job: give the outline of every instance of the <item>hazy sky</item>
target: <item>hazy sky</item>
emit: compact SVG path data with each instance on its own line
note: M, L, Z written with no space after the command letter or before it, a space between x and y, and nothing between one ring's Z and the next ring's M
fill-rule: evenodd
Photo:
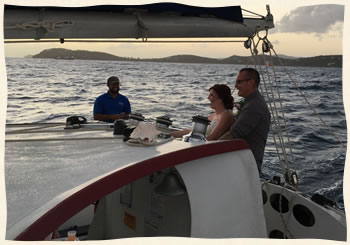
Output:
M297 0L274 0L266 1L257 0L237 1L219 0L221 1L207 0L184 0L180 1L171 1L190 5L205 6L216 6L239 5L243 8L266 16L266 4L270 5L271 13L274 15L276 28L270 31L268 39L272 42L277 53L293 56L303 57L332 54L343 54L342 46L344 23L344 5L347 1ZM249 51L243 48L241 43L219 44L160 44L110 43L106 44L86 43L72 43L58 44L50 43L48 44L5 44L5 53L7 57L22 57L26 55L31 55L39 53L43 49L60 47L73 50L80 49L105 52L124 57L163 57L178 54L192 54L209 57L222 58L234 55L250 55ZM161 1L123 0L116 1L106 0L87 0L83 1L65 0L56 1L52 0L48 1L28 0L24 1L8 0L3 3L29 5L83 6L113 3L117 2L121 4L141 4Z

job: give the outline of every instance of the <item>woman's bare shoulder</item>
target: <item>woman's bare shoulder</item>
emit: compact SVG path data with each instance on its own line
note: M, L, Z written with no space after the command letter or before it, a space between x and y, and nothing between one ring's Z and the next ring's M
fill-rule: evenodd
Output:
M232 111L233 110L227 110L221 114L223 115L221 116L228 117L232 117L233 119L234 115Z
M221 116L220 121L227 122L225 123L232 124L235 120L235 118L233 112L230 110L228 110L224 112Z

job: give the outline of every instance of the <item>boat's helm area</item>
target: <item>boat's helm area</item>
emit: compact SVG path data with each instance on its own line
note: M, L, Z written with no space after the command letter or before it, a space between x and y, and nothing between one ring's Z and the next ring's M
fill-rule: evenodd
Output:
M127 185L100 200L97 206L96 212L90 226L87 240L100 240L121 238L134 237L173 236L188 237L190 234L190 211L188 195L180 177L175 169L171 169L152 174Z
M102 240L123 238L136 237L172 236L185 237L189 237L191 228L191 215L188 195L184 184L181 177L175 168L171 168L156 172L133 182L107 195L72 218L60 227L59 232L62 237L67 235L68 230L75 229L79 240ZM79 226L75 226L74 221L78 222L89 215L90 224Z
M207 117L197 115L192 117L192 127L190 132L182 137L183 142L199 142L206 141L206 138L205 138L208 126L210 122ZM130 115L129 123L122 120L116 120L113 125L114 131L113 135L123 135L124 141L128 140L130 135L140 122L143 122L146 118L139 113L134 113ZM169 116L166 115L156 118L156 125L157 129L159 129L163 132L168 133L174 130L169 127L172 125L172 120L170 120Z
M262 202L260 185L255 160L243 141L231 142L232 141L190 145L186 142L174 141L173 144L186 148L172 151L159 157L153 157L130 166L130 173L121 171L114 172L103 178L108 178L107 182L97 181L93 183L95 192L108 190L107 195L101 195L98 201L78 213L58 228L62 236L66 236L69 229L77 225L77 235L80 240L100 240L139 237L159 237L163 236L172 237L220 238L245 237L266 237L266 227ZM112 186L131 175L138 176L142 176L115 188L110 188L107 183ZM142 151L153 150L146 147L137 147ZM239 217L244 219L239 225L235 222ZM159 168L159 166L167 166L169 163L170 167ZM143 175L139 173L150 171ZM236 151L231 149L237 147Z

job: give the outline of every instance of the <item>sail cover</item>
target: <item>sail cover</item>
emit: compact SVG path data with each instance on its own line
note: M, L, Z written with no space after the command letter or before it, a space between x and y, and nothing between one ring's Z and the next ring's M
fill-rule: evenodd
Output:
M237 22L243 22L242 12L240 6L214 7L200 7L181 4L175 3L152 3L154 4L136 5L103 5L84 7L48 7L53 10L70 11L74 11L85 10L83 11L117 12L121 13L126 12L132 9L136 9L143 12L146 11L149 13L156 14L167 12L170 13L177 13L183 16L194 16L201 17L206 16L210 17L211 16L216 18L229 20ZM44 7L30 7L10 5L5 5L5 13L7 9L35 9L46 8Z
M53 39L65 40L72 39L109 39L132 38L146 40L150 38L224 38L251 37L259 31L273 28L273 20L272 15L256 18L243 18L241 6L213 7L199 7L173 3L156 3L144 5L104 5L81 7L26 6L5 5L4 14L4 40L17 39L28 39L32 40Z

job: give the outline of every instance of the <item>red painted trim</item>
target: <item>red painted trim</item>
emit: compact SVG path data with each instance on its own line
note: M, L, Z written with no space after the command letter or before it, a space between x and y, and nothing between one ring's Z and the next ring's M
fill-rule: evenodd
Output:
M122 169L102 178L78 191L67 198L58 204L34 222L25 230L15 238L15 240L32 241L44 240L49 234L71 217L95 201L116 190L125 185L145 176L147 176L157 171L190 161L214 155L246 149L250 149L248 145L244 140L231 140L229 141L221 141L192 147L172 152L142 161L129 167Z

